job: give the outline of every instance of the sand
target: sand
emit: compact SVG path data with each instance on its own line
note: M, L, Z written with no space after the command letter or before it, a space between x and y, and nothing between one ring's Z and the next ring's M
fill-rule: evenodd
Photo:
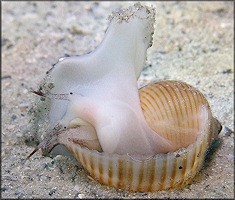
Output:
M38 151L30 160L25 162L26 156L34 149L36 140L29 131L30 119L29 110L36 97L30 92L32 89L37 90L46 73L61 57L85 54L95 49L101 41L108 24L107 16L114 10L118 8L126 8L135 2L12 2L2 1L2 72L1 76L2 90L2 114L1 173L2 177L1 192L2 198L234 198L234 135L220 137L214 144L205 162L204 166L191 183L182 189L156 192L127 192L100 184L90 176L76 160L64 156L48 157L41 156ZM210 104L214 116L225 126L234 131L234 106L233 102L234 76L234 13L234 2L143 2L143 4L156 6L157 12L153 45L148 51L146 66L140 78L140 84L167 79L184 81L199 89L205 96Z

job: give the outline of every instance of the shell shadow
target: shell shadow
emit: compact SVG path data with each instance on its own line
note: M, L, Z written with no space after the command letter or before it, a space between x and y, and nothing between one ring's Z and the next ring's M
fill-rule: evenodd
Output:
M213 140L208 150L207 151L204 161L203 169L207 169L205 168L209 167L210 162L212 161L214 157L216 152L220 149L223 142L223 139L221 138L215 138L217 139Z

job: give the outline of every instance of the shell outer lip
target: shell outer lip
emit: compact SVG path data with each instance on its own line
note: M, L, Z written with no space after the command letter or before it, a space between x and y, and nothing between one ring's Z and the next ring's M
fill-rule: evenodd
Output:
M149 191L149 192L161 190L165 190L173 188L176 189L188 184L200 169L203 165L206 152L208 148L208 137L203 137L203 135L197 138L196 142L188 146L172 152L158 154L152 157L146 157L146 159L136 159L129 155L109 154L88 149L88 148L73 144L65 141L64 145L71 151L76 158L91 175L97 180L103 184L125 190L144 192ZM128 176L126 176L129 172L127 168L122 166L133 166L133 172L131 182ZM154 175L146 173L153 167L155 170L153 174ZM112 165L112 168L107 168L107 166L111 161ZM156 170L156 166L161 166L160 169ZM171 170L173 165L176 169ZM143 168L142 172L140 169L141 165ZM145 176L151 177L147 180ZM149 165L150 169L148 169Z

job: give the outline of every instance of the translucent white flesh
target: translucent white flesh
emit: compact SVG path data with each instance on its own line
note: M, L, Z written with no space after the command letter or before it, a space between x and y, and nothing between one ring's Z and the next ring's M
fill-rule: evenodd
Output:
M148 15L153 15L153 11L149 12L144 8L134 10L133 17L129 18L128 22L124 21L118 23L116 17L113 18L107 31L104 39L98 48L93 52L83 56L66 58L57 64L50 75L53 83L55 87L51 91L51 93L58 94L73 92L69 97L70 101L56 100L52 100L49 116L49 119L52 127L59 123L67 127L72 119L80 118L88 122L94 126L96 130L98 138L104 152L110 153L152 155L173 150L173 148L169 142L158 135L148 126L145 120L141 109L137 85L137 80L143 68L146 57L146 51L152 39L153 27L154 19Z

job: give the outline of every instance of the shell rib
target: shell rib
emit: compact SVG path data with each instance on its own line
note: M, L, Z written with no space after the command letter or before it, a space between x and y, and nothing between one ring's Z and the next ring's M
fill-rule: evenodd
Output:
M90 150L86 148L81 148L80 146L68 141L64 138L60 138L59 142L65 145L85 168L89 173L99 181L107 185L126 190L137 191L154 191L180 187L189 183L202 166L206 152L213 138L218 134L219 128L217 121L213 120L208 103L202 94L198 91L185 83L173 81L162 81L145 87L140 90L140 98L143 111L147 121L152 129L159 131L159 128L155 122L156 118L172 125L164 135L162 132L162 137L165 137L176 143L181 139L181 143L185 143L185 148L180 148L179 150L165 154L158 154L153 157L146 158L140 157L133 157L129 155L124 155L100 153L94 150ZM187 146L189 142L183 142L190 137L190 132L195 132L191 130L197 130L199 133L194 143ZM206 121L200 121L197 115L201 107L205 108L207 115ZM167 98L167 94L172 98L167 101L172 103L171 110L168 114L168 119L166 116L167 108L164 108ZM151 98L161 89L163 94L155 98ZM189 119L184 123L180 120L185 118ZM164 104L158 107L160 101ZM193 115L192 119L189 115Z

